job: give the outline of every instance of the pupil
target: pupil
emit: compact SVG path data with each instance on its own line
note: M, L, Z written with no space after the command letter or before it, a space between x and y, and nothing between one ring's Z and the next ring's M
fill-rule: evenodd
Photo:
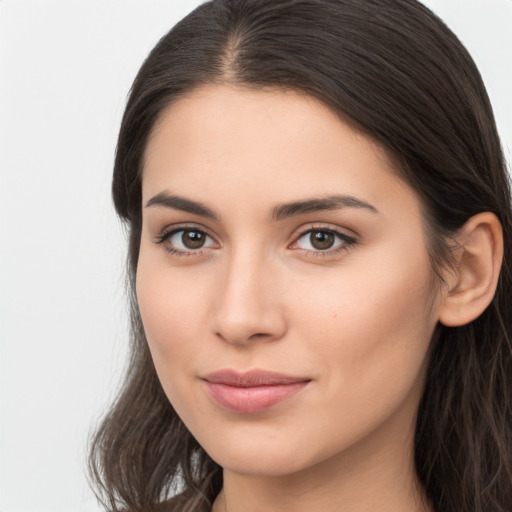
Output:
M332 247L334 243L334 235L331 233L323 231L313 231L310 236L310 240L313 247L320 250L324 250L328 249Z
M204 234L200 232L194 231L184 231L182 237L182 241L185 246L190 249L196 249L201 247L204 243Z

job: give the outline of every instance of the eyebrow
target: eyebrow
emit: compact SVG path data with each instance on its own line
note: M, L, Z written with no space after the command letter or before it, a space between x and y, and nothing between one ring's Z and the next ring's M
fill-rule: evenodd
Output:
M321 211L337 210L348 207L353 208L365 209L373 213L380 213L374 206L367 202L350 195L334 195L321 198L316 198L284 204L278 206L273 210L272 217L275 220L281 220L288 217L298 215Z
M333 195L320 198L313 198L279 205L274 208L271 215L272 219L278 221L290 217L315 212L337 210L344 208L352 208L365 209L373 213L379 213L375 207L367 202L350 195ZM202 203L179 196L175 195L171 195L166 192L161 192L147 201L146 207L159 206L183 211L214 220L219 220L219 216L211 209Z
M170 195L164 191L149 199L146 204L146 208L154 206L160 206L183 211L218 221L218 215L212 210L203 204L180 196Z

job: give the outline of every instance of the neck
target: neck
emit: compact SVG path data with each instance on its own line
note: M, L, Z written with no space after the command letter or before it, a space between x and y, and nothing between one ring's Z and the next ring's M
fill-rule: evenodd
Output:
M312 468L299 474L282 477L264 477L240 475L228 471L224 471L224 486L213 508L213 512L259 512L263 510L270 512L310 512L318 510L325 512L345 512L352 511L368 512L378 510L382 512L428 512L432 511L424 496L422 488L416 478L411 479L405 469L410 469L409 464L398 469L381 472L369 466L363 465L347 468L342 472L335 466L335 461L322 463L322 468ZM310 474L316 469L316 474Z
M373 472L368 472L365 479L356 478L354 473L344 480L332 478L332 474L328 476L320 483L303 476L270 479L254 477L242 477L228 473L225 476L225 484L215 503L213 512L260 512L264 510L268 512L310 512L318 510L325 512L372 512L376 510L380 512L429 512L433 510L426 500L420 487L416 482L397 481L396 475L377 475Z

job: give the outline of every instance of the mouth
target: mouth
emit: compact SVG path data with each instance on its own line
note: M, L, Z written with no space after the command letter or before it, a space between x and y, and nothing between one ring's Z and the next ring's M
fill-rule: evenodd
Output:
M202 377L208 396L215 404L228 411L242 413L253 413L265 411L287 400L297 394L308 385L311 379L304 377L297 377L261 370L254 370L244 373L226 369Z

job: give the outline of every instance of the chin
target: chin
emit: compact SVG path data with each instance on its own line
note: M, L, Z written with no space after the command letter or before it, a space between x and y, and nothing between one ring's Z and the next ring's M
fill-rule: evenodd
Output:
M218 458L213 458L223 469L241 475L259 477L285 477L299 472L305 469L310 465L307 462L297 458L296 455L283 453L278 455L274 454L270 454L242 453L230 454L225 452Z
M339 450L340 446L324 445L316 446L309 436L296 435L292 432L279 432L279 430L263 429L257 433L257 428L248 433L245 429L238 432L226 429L223 435L209 436L199 440L201 445L212 459L225 470L242 475L260 477L283 477L299 473L328 459Z

